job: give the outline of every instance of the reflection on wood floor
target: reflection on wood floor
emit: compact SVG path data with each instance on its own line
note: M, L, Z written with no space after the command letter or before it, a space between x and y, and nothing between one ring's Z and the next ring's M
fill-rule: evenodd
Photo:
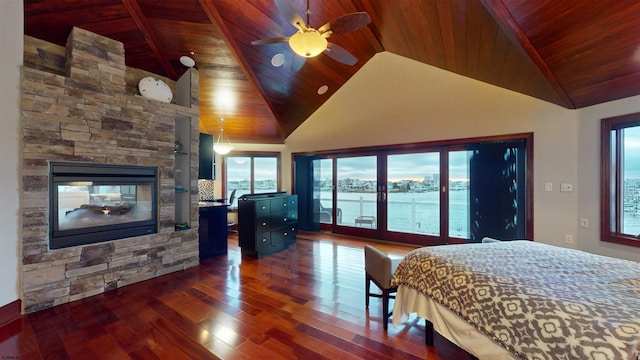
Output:
M323 233L302 233L287 250L261 259L242 258L236 236L230 234L228 255L206 260L198 267L118 289L106 293L25 316L0 329L0 359L9 359L229 359L461 359L466 357L441 338L436 336L435 348L424 346L424 320L413 317L407 324L396 328L390 326L387 334L382 329L380 299L372 298L368 312L364 304L364 244L373 243L384 251L401 257L415 247Z

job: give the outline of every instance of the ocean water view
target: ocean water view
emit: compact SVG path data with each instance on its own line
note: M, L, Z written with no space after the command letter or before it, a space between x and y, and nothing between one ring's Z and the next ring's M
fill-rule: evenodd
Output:
M388 192L387 197L387 230L394 231L430 235L440 235L440 203L438 191L425 191L423 192ZM356 226L356 218L363 216L376 216L377 192L337 192L337 206L342 212L342 217L340 225L349 226ZM449 232L451 236L465 238L469 237L469 210L468 191L460 190L449 192L450 212L450 225ZM331 191L321 191L320 202L326 208L331 208Z
M388 208L387 213L387 230L392 231L431 235L440 235L440 207L438 191L425 191L423 192L388 192L387 199ZM340 191L337 195L337 206L342 212L342 220L338 225L349 226L356 226L356 218L363 216L371 216L376 217L377 194L373 192L360 191L356 192ZM450 223L449 234L456 237L469 238L469 214L468 190L454 190L449 193L450 209ZM322 190L320 194L320 200L323 207L331 209L332 195L330 190ZM237 207L237 197L250 192L250 189L238 189L233 205ZM276 192L275 188L263 188L256 192ZM227 197L231 196L229 191Z
M439 192L433 191L409 192L387 192L387 198L387 230L401 232L439 236L440 213ZM338 191L337 196L337 207L342 210L341 226L370 226L367 224L356 224L356 218L363 216L376 216L377 193L364 191ZM449 219L449 232L450 236L462 238L469 238L469 192L464 188L456 190L452 187L453 190L449 192L450 210ZM640 196L632 199L625 199L626 206L623 211L623 230L625 234L640 235ZM331 191L327 189L320 192L320 202L326 208L331 208ZM241 188L237 191L233 206L237 206L237 198L243 194L251 192L247 185L246 189ZM256 189L260 192L276 192L275 186ZM380 226L376 218L376 227ZM229 197L231 189L226 196Z

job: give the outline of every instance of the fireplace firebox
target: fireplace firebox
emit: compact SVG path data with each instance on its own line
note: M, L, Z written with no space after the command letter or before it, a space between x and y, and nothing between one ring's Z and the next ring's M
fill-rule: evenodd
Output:
M50 162L49 237L49 248L55 249L157 233L158 224L157 217L157 168L151 167L124 165L98 164Z

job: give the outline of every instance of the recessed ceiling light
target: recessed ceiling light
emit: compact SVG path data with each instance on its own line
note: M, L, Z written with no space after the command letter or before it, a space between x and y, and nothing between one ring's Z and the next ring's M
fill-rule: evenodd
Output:
M324 85L319 88L318 88L317 92L319 95L323 95L324 94L328 91L328 86L326 85Z
M274 55L271 60L271 64L275 67L279 67L283 65L285 62L285 58L283 54L282 53L278 53Z
M188 56L181 56L180 59L179 58L181 64L187 67L191 67L195 66L195 62L194 59Z

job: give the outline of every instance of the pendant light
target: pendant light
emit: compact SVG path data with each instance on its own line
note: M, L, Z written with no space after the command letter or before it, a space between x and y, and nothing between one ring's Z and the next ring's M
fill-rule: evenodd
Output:
M221 127L220 132L214 145L213 150L217 153L223 155L228 154L234 148L230 142L229 138L224 134L224 130L222 125L225 119L220 118Z

